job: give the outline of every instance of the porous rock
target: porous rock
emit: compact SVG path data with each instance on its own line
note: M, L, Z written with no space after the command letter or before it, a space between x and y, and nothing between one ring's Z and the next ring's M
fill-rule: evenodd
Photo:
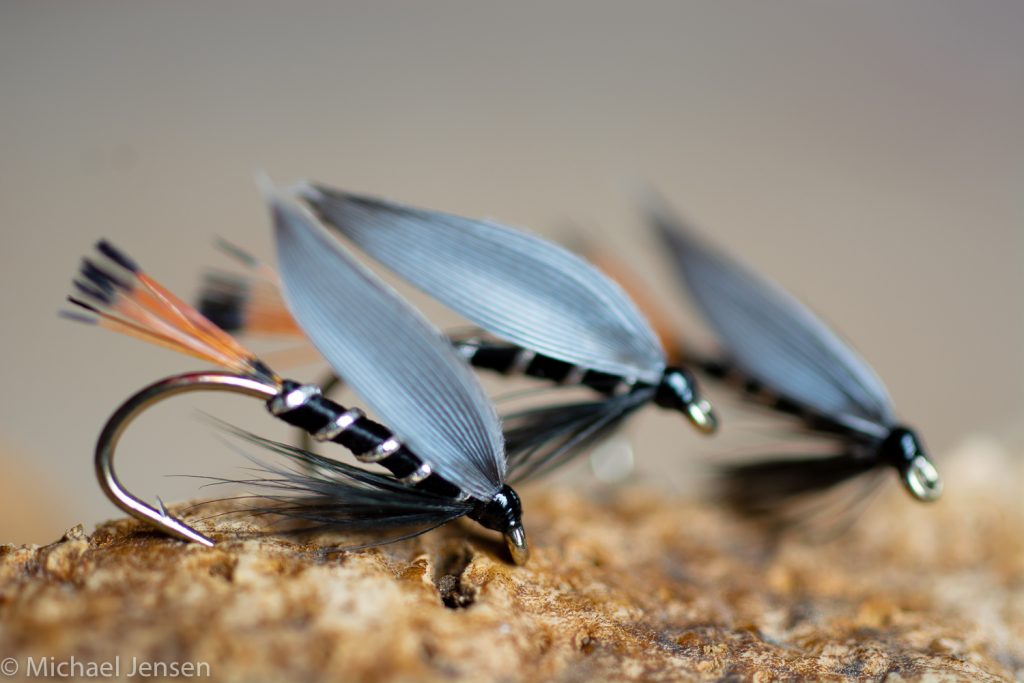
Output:
M680 500L637 488L584 496L561 488L526 490L525 508L533 555L528 567L512 567L498 539L464 521L418 538L359 552L325 553L337 537L268 535L250 519L219 515L196 524L219 541L213 549L171 540L130 519L104 523L88 536L79 526L47 546L0 546L0 656L100 662L120 658L122 676L132 661L206 663L212 681L344 681L845 680L1010 680L1024 676L1024 545L1021 506L976 485L958 486L951 480L944 500L929 507L913 503L892 485L845 535L821 545L795 538L771 539L712 504ZM230 502L203 508L203 516L230 508Z

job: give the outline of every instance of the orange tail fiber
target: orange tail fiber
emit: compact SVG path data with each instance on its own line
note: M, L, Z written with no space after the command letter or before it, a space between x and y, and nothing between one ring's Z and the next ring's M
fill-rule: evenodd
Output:
M240 275L212 272L205 275L199 306L202 313L229 332L304 338L304 334L287 309L276 282Z

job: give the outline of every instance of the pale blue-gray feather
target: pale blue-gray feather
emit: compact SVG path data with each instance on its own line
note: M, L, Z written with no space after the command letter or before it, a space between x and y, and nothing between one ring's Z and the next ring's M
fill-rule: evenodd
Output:
M383 265L481 328L508 341L547 356L595 370L654 383L659 381L666 362L659 340L642 314L618 285L592 265L562 247L525 232L487 221L475 220L302 183L296 191L314 207L323 220Z
M494 409L468 365L455 353L448 340L395 292L347 253L338 240L327 234L306 208L280 197L271 197L279 268L286 302L294 318L337 374L356 391L403 443L430 465L434 471L476 498L489 499L503 484L506 463L500 423Z
M775 391L863 431L875 432L894 421L890 397L880 379L859 355L810 310L782 288L700 239L663 206L657 206L650 213L652 222L663 243L673 257L677 272L698 308L716 332L722 346L743 371Z

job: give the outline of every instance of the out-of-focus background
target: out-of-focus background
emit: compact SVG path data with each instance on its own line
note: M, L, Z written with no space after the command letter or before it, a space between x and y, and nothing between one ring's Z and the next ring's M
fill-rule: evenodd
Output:
M105 418L131 391L166 374L197 368L198 363L56 317L79 257L99 235L111 238L177 291L193 297L203 267L225 263L210 246L214 234L226 237L270 257L267 216L252 177L261 168L281 183L304 177L466 215L491 217L554 237L579 236L604 244L638 271L687 332L703 339L639 218L636 189L649 182L705 232L798 294L842 330L885 378L901 414L924 434L939 461L968 441L1019 449L1024 385L1024 40L1024 5L1018 2L658 2L473 3L469 2L7 2L0 3L0 332L3 351L0 406L0 541L47 542L70 525L118 515L93 482L92 446ZM197 495L197 482L163 474L235 474L240 461L194 416L197 407L276 437L284 434L258 406L237 397L173 401L142 420L125 440L121 475L138 494L176 500ZM659 471L670 486L686 486L685 452L699 458L722 447L693 435L678 419L651 410L631 427L641 478ZM417 298L440 324L456 318ZM301 379L317 377L316 367L296 370Z

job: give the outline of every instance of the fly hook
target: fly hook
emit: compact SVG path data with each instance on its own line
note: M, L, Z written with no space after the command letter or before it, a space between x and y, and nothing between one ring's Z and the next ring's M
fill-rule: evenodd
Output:
M110 417L99 437L95 452L95 470L100 486L110 500L129 515L148 523L181 540L197 542L207 546L214 546L213 540L168 513L161 502L158 509L146 503L128 491L117 476L114 467L114 458L120 438L132 422L146 410L162 400L184 393L195 391L226 391L269 400L279 393L278 387L260 380L224 372L191 372L165 378L142 389L126 400Z

